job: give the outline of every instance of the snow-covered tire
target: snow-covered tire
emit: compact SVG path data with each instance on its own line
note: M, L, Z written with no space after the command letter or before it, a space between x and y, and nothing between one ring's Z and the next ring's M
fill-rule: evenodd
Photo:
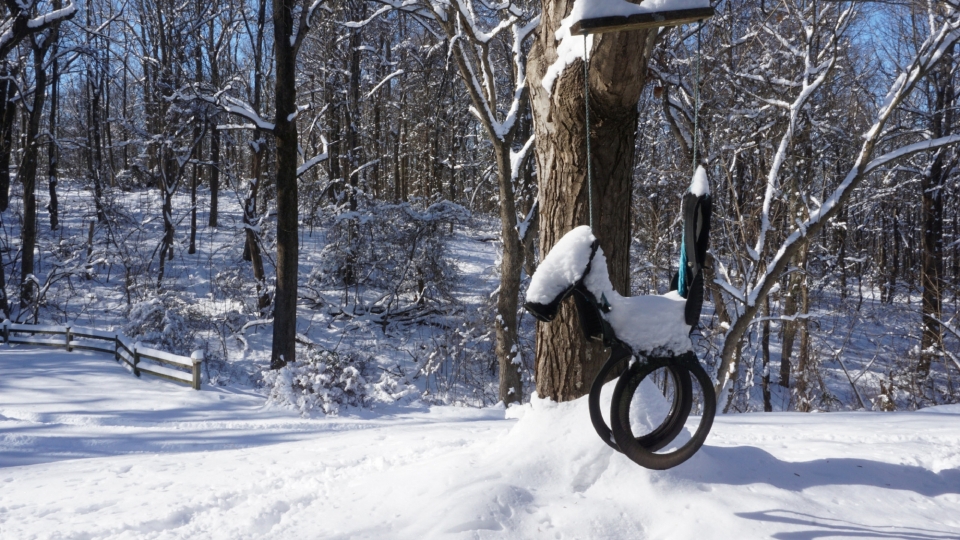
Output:
M680 363L669 359L650 359L645 362L634 363L619 379L615 388L611 408L611 431L613 440L617 448L633 461L647 469L662 470L674 467L684 462L694 455L703 444L712 426L716 410L716 399L712 381L691 353L691 358L683 358ZM651 449L653 445L646 446L632 433L629 420L629 411L634 392L642 380L661 367L671 367L678 368L688 374L696 378L703 394L703 412L699 426L689 441L675 451L659 454ZM666 444L661 445L658 449L667 445L682 429L690 410L688 407L685 414L669 415L663 426L669 423L676 431ZM688 398L692 398L692 384L691 389L685 393ZM683 387L679 384L677 388L678 395ZM673 422L679 422L679 430L676 426Z
M645 449L651 452L655 452L669 445L677 436L681 432L690 413L693 401L693 391L689 372L682 366L666 366L665 369L674 382L674 393L670 411L661 424L649 433L635 438L636 442ZM620 407L620 421L622 425L630 425L628 412L630 407ZM628 389L624 395L631 396L634 392Z
M649 433L635 439L636 443L651 452L659 450L669 444L681 432L692 406L692 387L688 370L680 366L668 365L665 368L673 380L675 389L672 406L669 413L660 425ZM613 436L610 428L603 419L600 409L600 393L611 372L632 356L621 351L614 351L595 378L589 395L588 402L592 424L602 440L614 449L621 451Z

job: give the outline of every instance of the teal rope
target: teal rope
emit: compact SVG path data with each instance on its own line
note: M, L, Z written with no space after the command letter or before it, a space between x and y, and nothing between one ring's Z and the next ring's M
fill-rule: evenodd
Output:
M678 285L677 289L680 296L687 299L688 294L687 273L686 269L688 264L687 256L687 252L685 244L686 238L686 227L684 222L684 228L682 236L678 278Z

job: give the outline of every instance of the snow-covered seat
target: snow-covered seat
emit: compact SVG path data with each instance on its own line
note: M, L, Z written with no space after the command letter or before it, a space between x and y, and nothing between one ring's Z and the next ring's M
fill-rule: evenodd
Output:
M589 395L590 420L603 441L642 466L653 469L669 469L689 459L701 446L710 430L717 409L712 381L693 352L689 333L698 323L704 295L702 269L705 261L712 208L705 171L698 167L691 185L682 202L683 224L680 264L669 293L662 295L624 297L613 289L604 255L590 227L578 227L565 234L543 260L531 279L524 306L538 319L547 323L555 318L564 299L573 295L583 333L589 338L602 340L611 350L610 356L595 376ZM673 403L665 419L649 433L638 435L633 432L630 418L635 392L644 378L662 368L673 380ZM684 428L694 401L693 379L699 384L702 408L699 426L688 441L677 449L663 453L656 453L671 444ZM608 427L600 411L600 392L605 383L617 373L621 374L613 392ZM632 356L638 360L620 371Z
M602 339L611 346L617 341L624 343L638 356L679 356L692 350L689 334L698 321L703 301L703 283L702 270L706 254L711 208L705 172L699 167L689 190L683 199L684 228L679 271L673 280L671 291L666 294L624 297L613 289L603 251L589 226L580 226L565 234L543 260L532 277L527 291L525 307L537 319L548 322L554 319L563 300L572 294L577 305L582 329L589 338Z
M613 336L627 345L636 353L650 356L677 355L691 350L689 335L691 328L686 322L684 315L686 300L675 290L663 295L624 297L614 290L610 281L605 256L589 226L581 226L572 230L561 239L542 262L532 278L527 292L525 308L538 319L547 322L554 320L562 300L572 295L577 304L581 327L589 338L610 340Z

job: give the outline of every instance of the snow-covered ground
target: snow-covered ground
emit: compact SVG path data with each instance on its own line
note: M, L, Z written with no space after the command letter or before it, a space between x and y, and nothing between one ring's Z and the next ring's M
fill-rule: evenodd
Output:
M917 412L800 414L795 413L741 414L718 417L707 443L694 458L674 470L658 472L643 470L602 443L592 430L584 400L559 405L540 400L512 410L408 406L345 413L336 418L301 418L286 410L265 408L263 397L243 387L208 387L198 392L160 380L136 378L106 355L0 346L0 538L411 538L710 538L739 539L902 538L925 540L960 538L960 406L944 406Z

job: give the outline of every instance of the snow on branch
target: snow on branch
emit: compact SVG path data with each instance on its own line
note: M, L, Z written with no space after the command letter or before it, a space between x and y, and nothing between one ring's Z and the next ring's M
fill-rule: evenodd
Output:
M32 11L35 6L34 2L17 0L9 1L5 2L8 12L13 16L6 16L0 24L0 58L4 58L28 35L43 31L53 25L72 18L77 12L76 4L71 2L64 7L32 18L30 16Z
M63 8L54 11L29 20L27 22L27 27L33 30L38 31L50 26L54 22L68 19L76 13L77 9L75 4L71 3Z
M312 26L312 20L316 11L326 0L313 0L305 13L302 14L294 34L290 36L290 43L295 55Z
M527 241L527 236L531 229L531 224L538 218L539 206L539 201L535 199L529 211L523 220L517 225L517 229L520 243L522 244Z
M328 159L329 155L328 148L328 141L322 134L320 137L323 148L323 152L306 161L297 168L297 177L301 176L316 165Z
M515 180L517 178L519 170L526 156L533 145L535 137L532 134L527 140L520 150L516 151L511 149L510 152L511 180Z
M382 6L369 17L361 21L349 21L342 23L342 26L351 29L359 29L364 27L376 19L381 15L388 12L394 11L394 7L390 5Z
M388 75L382 80L371 90L364 96L364 99L368 99L373 95L384 85L394 78L401 75L405 73L405 70L400 69Z
M960 42L960 14L957 0L945 0L942 24L938 27L931 26L930 35L918 49L913 58L892 83L870 129L863 135L861 146L856 158L842 181L818 208L811 211L808 220L797 223L797 228L783 240L773 257L757 275L742 306L743 311L728 332L723 344L722 359L716 388L718 397L724 395L722 391L727 385L736 366L735 351L760 306L787 269L790 262L808 239L818 234L829 220L838 214L862 182L872 171L915 153L960 143L960 136L951 136L900 146L874 159L873 155L878 143L883 142L884 128L893 114L906 100L923 77L930 72L945 53ZM770 228L767 216L768 208L765 202L763 232ZM750 255L758 262L763 242L758 242L756 253ZM768 195L774 187L775 175L768 176ZM805 82L812 72L809 62L805 71ZM728 295L738 296L728 289Z
M275 124L264 120L248 103L223 93L221 93L216 102L225 112L237 115L251 122L256 128L267 131L274 131Z
M797 128L801 113L816 91L823 85L836 62L838 42L847 26L836 27L830 34L828 40L822 50L833 52L824 62L817 66L812 55L813 44L809 34L805 47L801 54L804 59L804 70L801 90L791 104L787 107L789 111L789 121L785 132L781 139L772 164L768 173L761 215L761 225L755 246L748 251L751 258L758 261L763 250L767 234L771 227L770 217L771 207L774 199L779 193L779 181L780 171L785 161ZM850 21L850 19L841 15L840 20ZM779 34L775 32L777 37L786 42ZM814 73L816 78L809 80ZM845 11L851 11L852 7Z

